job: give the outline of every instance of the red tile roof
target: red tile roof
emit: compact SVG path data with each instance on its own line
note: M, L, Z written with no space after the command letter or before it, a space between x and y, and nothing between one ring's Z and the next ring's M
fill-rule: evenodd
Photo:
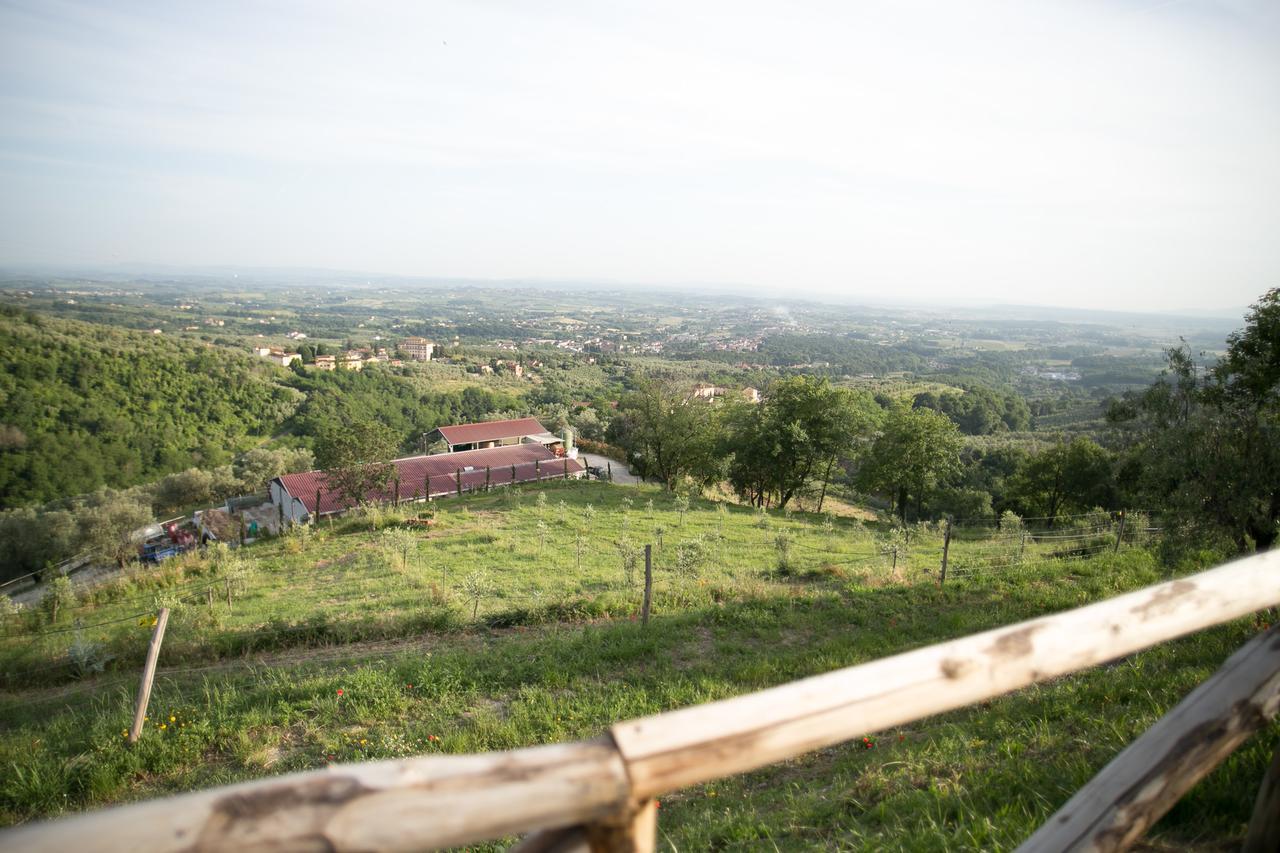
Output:
M453 445L499 440L509 438L546 433L546 428L535 418L528 418L446 426L437 428L447 443Z
M505 485L513 482L520 483L563 478L567 469L571 476L586 469L580 461L558 457L543 445L531 443L448 453L410 457L393 461L400 484L399 494L402 500L426 496L428 487L432 498L456 494L459 473L463 490L483 489L486 479L485 468L490 468L489 481L492 485ZM302 501L308 513L315 515L317 492L320 500L319 514L342 511L351 508L351 502L337 492L329 491L323 470L285 475L277 478L291 496ZM395 485L380 492L372 491L364 497L370 501L388 502L394 499Z

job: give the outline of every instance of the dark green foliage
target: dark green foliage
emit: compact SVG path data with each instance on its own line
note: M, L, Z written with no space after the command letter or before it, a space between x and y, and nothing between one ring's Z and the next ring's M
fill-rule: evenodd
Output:
M710 405L697 398L690 398L679 389L667 383L651 380L643 383L639 390L623 398L619 404L619 413L610 426L608 441L626 449L632 467L643 477L660 479L670 489L674 489L686 477L700 483L709 482L719 475L716 447L716 426L714 413Z
M721 455L732 456L728 476L737 493L757 506L767 501L781 508L816 484L822 497L839 460L853 456L870 437L881 414L870 395L833 387L824 379L802 376L775 383L761 405L742 404L726 412L721 440Z
M101 486L128 486L195 465L208 468L227 461L254 436L269 436L296 408L301 395L275 383L276 372L269 365L207 346L107 327L42 317L7 308L0 311L0 503L3 508L89 492Z
M352 505L365 500L368 493L386 490L395 471L390 461L397 453L396 435L389 428L376 421L360 419L354 421L330 424L320 435L317 441L316 460L326 474L328 486L338 492Z
M1132 441L1131 454L1123 469L1137 479L1136 493L1155 506L1167 509L1176 521L1174 529L1192 537L1217 534L1228 537L1241 550L1270 547L1276 540L1280 516L1280 404L1280 289L1272 289L1255 304L1246 319L1246 328L1229 336L1226 356L1209 371L1198 365L1186 344L1167 353L1168 367L1164 376L1140 395L1132 395L1110 407L1109 418L1127 428Z
M1025 459L1009 482L1009 498L1022 515L1044 518L1052 528L1060 514L1086 511L1095 507L1114 509L1116 502L1113 475L1113 459L1109 452L1090 439L1079 437L1068 443L1060 443Z
M913 406L917 408L930 408L947 415L966 435L985 435L1002 431L1027 429L1030 424L1030 410L1025 400L1017 394L1010 391L998 392L981 384L965 387L963 393L947 392L940 394L925 392L915 396Z
M905 521L908 507L914 499L918 515L926 499L942 484L959 472L961 441L956 425L945 416L929 408L911 408L898 404L887 413L882 433L875 441L859 473L859 482L862 488L889 496L898 515Z
M288 423L292 431L302 436L316 437L331 425L348 423L358 419L372 419L387 426L395 435L396 444L402 449L415 448L424 434L442 425L486 419L492 412L519 408L519 401L508 394L474 386L451 392L421 392L405 379L380 369L359 372L339 371L294 376L290 381L292 386L306 393L306 399Z

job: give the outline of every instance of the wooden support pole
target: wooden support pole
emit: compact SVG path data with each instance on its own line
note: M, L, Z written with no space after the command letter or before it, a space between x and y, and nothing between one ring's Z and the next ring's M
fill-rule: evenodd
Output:
M213 592L212 585L206 587L207 606L211 611L213 608Z
M150 640L135 709L134 719L128 735L128 741L131 745L137 742L142 731L151 692L158 656L170 613L169 608L161 608Z
M321 492L320 488L317 488L315 498L315 509L313 522L317 524L319 523L321 511Z
M456 481L456 492L458 497L462 497L463 487L461 476L462 472L461 468L457 468L455 473Z
M516 484L517 480L516 466L517 465L513 464L510 466L511 480L512 485Z
M285 523L284 512L284 507L283 502L278 505L278 528L280 533L284 532Z
M1019 554L1018 557L1020 563L1024 556L1027 537L1027 533L1024 527L1021 533Z
M1242 849L1242 853L1272 853L1280 848L1280 744L1274 751L1272 760L1259 789L1253 813Z
M395 507L400 507L400 478L397 476L394 481L394 486L393 499Z
M424 495L425 499L429 501L431 497L430 484L430 473L424 475Z
M1023 852L1047 850L1124 851L1136 841L1192 787L1256 731L1265 727L1280 709L1280 625L1254 638L1229 658L1221 668L1101 770L1018 849Z
M653 853L656 847L657 807L654 800L647 800L634 808L587 825L585 829L589 850L593 853Z
M611 463L607 461L607 477L609 482L613 482Z
M239 535L239 544L243 546L245 544L246 536L246 527L243 513L240 514Z
M646 544L644 549L645 565L645 579L644 594L642 608L642 625L647 625L649 618L651 603L652 581L652 548L651 544Z
M1121 545L1125 531L1126 517L1125 513L1122 509L1120 512L1119 525L1113 550L1113 553L1117 553Z
M944 546L941 560L940 579L940 585L945 584L948 562L949 548L952 532L951 520L947 518L944 537Z
M490 491L491 483L491 467L487 465L485 469L485 490L486 492Z
M569 479L569 466L568 464L569 460L567 456L563 459L563 476L565 480Z
M535 459L534 463L535 471L535 480L541 480L540 465L540 460Z

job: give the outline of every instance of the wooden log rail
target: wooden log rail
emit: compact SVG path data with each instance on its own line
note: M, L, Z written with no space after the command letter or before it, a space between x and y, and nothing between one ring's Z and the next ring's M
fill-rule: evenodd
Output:
M29 851L102 850L134 851L359 850L407 851L472 843L532 831L521 847L526 850L653 850L655 796L753 769L809 751L951 710L1114 659L1280 603L1280 552L1269 552L1098 603L820 675L747 695L619 723L600 739L481 755L427 757L344 765L98 811L0 832L0 848ZM1279 681L1263 671L1280 669L1275 636L1248 646L1249 694L1273 713L1277 701L1257 697ZM1206 705L1196 698L1190 718L1202 722Z

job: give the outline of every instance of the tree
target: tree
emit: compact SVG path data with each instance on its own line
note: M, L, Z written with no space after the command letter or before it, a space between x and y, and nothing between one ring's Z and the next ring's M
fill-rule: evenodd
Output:
M1085 511L1095 507L1112 508L1114 504L1113 459L1107 450L1088 438L1078 437L1069 443L1061 442L1025 459L1010 481L1010 498L1024 510L1023 515L1037 515L1046 519L1050 528L1055 525L1058 515L1066 511Z
M716 451L716 421L710 405L700 399L687 396L667 383L646 379L637 391L619 401L619 415L610 426L610 440L627 450L629 462L641 476L658 478L672 492L686 476L701 484L712 481L720 474Z
M1270 547L1276 542L1280 513L1280 445L1280 288L1273 288L1252 306L1243 329L1228 336L1226 353L1211 370L1198 363L1186 344L1168 351L1166 373L1140 395L1131 395L1110 408L1108 419L1125 428L1130 440L1130 457L1124 466L1138 476L1137 493L1155 505L1168 510L1179 528L1191 536L1219 533L1229 538L1239 550Z
M836 462L855 453L861 440L870 436L880 411L870 396L832 387L825 378L802 376L776 383L761 405L740 404L725 413L721 452L733 455L729 467L730 480L739 494L758 506L770 501L783 508L795 497L819 486L819 512Z
M866 459L859 470L858 479L863 488L888 494L895 510L905 523L909 502L914 499L918 513L924 500L938 485L957 473L962 443L956 425L943 414L928 408L912 408L898 403L887 413L882 432L875 440Z
M124 492L102 491L95 496L96 505L84 509L78 515L84 548L101 558L112 561L121 568L138 556L139 531L153 523L154 518L150 504L140 496Z
M386 491L394 473L394 466L389 462L399 450L395 435L390 429L378 422L369 420L356 420L348 423L331 425L322 432L316 445L316 461L324 472L328 487L342 496L348 505L355 505L367 499L368 495Z

